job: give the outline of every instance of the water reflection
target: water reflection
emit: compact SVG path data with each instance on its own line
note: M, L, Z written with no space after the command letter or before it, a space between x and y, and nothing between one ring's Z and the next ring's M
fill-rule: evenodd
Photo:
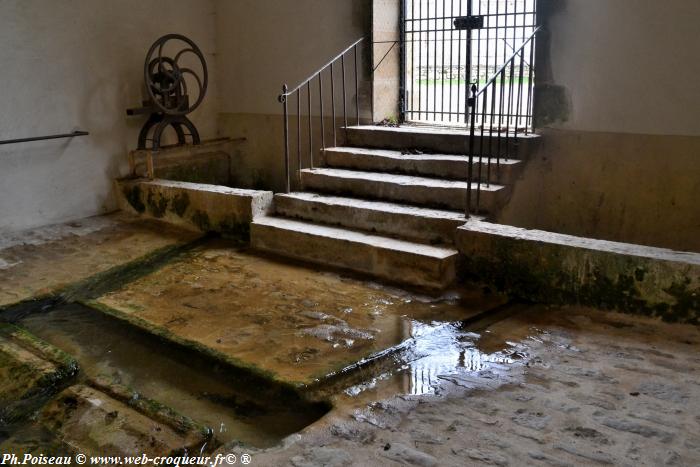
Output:
M346 394L355 396L365 391L375 389L382 381L391 380L396 391L408 395L432 394L446 376L476 374L489 370L502 370L505 365L510 365L523 357L512 347L516 344L503 342L503 350L491 353L484 352L478 345L482 335L465 330L460 322L433 322L427 323L415 320L405 319L402 323L403 340L407 340L411 343L407 351L401 355L394 371L380 375L346 390Z

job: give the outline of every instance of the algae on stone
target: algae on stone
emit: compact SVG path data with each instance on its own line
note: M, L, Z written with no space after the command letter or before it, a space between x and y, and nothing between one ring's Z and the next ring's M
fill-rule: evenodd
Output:
M78 373L78 364L73 358L19 328L9 324L0 323L0 421L8 423L24 418Z
M156 413L152 401L128 403L99 389L83 385L75 385L63 391L42 410L39 419L40 423L55 433L67 444L77 451L88 455L135 456L166 456L199 452L209 439L211 432L190 421L186 424L173 425L164 419L166 411L158 406L157 417L152 416Z

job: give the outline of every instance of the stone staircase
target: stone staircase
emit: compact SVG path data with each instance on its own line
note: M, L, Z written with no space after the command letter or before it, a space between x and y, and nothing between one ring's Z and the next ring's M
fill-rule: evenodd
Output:
M464 214L468 186L467 182L468 158L463 151L467 140L464 131L414 127L357 126L346 129L347 146L325 149L324 154L324 167L300 170L302 191L275 195L273 215L255 219L251 226L251 243L254 248L288 257L351 270L391 282L440 290L455 282L459 253L454 246L455 230L467 221ZM480 206L484 216L494 213L507 198L507 187L515 178L521 164L519 160L501 160L498 173L492 160L491 185L482 184ZM518 137L519 149L534 137ZM482 180L486 181L487 163L483 160Z

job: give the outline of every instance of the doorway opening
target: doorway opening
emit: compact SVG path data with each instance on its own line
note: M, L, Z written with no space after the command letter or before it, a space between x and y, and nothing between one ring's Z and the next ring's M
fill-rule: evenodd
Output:
M515 53L522 57L522 70L501 73L496 82L489 109L508 109L505 113L501 111L483 111L477 117L477 125L482 129L497 128L501 131L517 131L532 127L532 114L534 75L534 40L527 41L537 28L536 0L402 0L401 32L403 36L401 99L401 117L403 122L436 125L463 126L467 124L468 102L473 84L479 90L490 82Z

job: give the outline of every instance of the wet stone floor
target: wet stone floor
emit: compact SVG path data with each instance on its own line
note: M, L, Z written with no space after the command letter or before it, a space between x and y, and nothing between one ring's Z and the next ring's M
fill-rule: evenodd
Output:
M69 453L79 450L98 454L209 452L251 454L253 465L331 466L356 465L700 465L700 333L696 327L666 324L638 317L585 309L508 304L478 287L465 287L434 298L257 255L236 243L220 239L198 240L195 234L118 216L110 216L0 239L0 322L0 353L0 452ZM62 303L26 300L61 295Z
M478 290L437 298L423 297L293 265L277 262L240 249L225 240L213 240L176 259L155 272L91 301L90 305L150 331L166 335L177 341L209 349L238 366L248 367L272 378L296 386L309 385L351 366L364 358L401 343L412 336L420 322L435 319L442 321L466 319L497 305L499 299L484 297Z
M252 453L259 465L319 466L324 465L418 465L423 466L506 465L569 466L594 465L645 466L700 466L700 332L696 327L664 324L647 319L586 309L528 307L474 335L475 350L457 358L467 359L481 354L477 366L442 365L442 359L417 362L420 369L337 399L335 411L303 433L290 438L285 446ZM432 371L438 376L430 382L432 395L410 396L416 379ZM498 348L509 350L495 354L491 353Z

